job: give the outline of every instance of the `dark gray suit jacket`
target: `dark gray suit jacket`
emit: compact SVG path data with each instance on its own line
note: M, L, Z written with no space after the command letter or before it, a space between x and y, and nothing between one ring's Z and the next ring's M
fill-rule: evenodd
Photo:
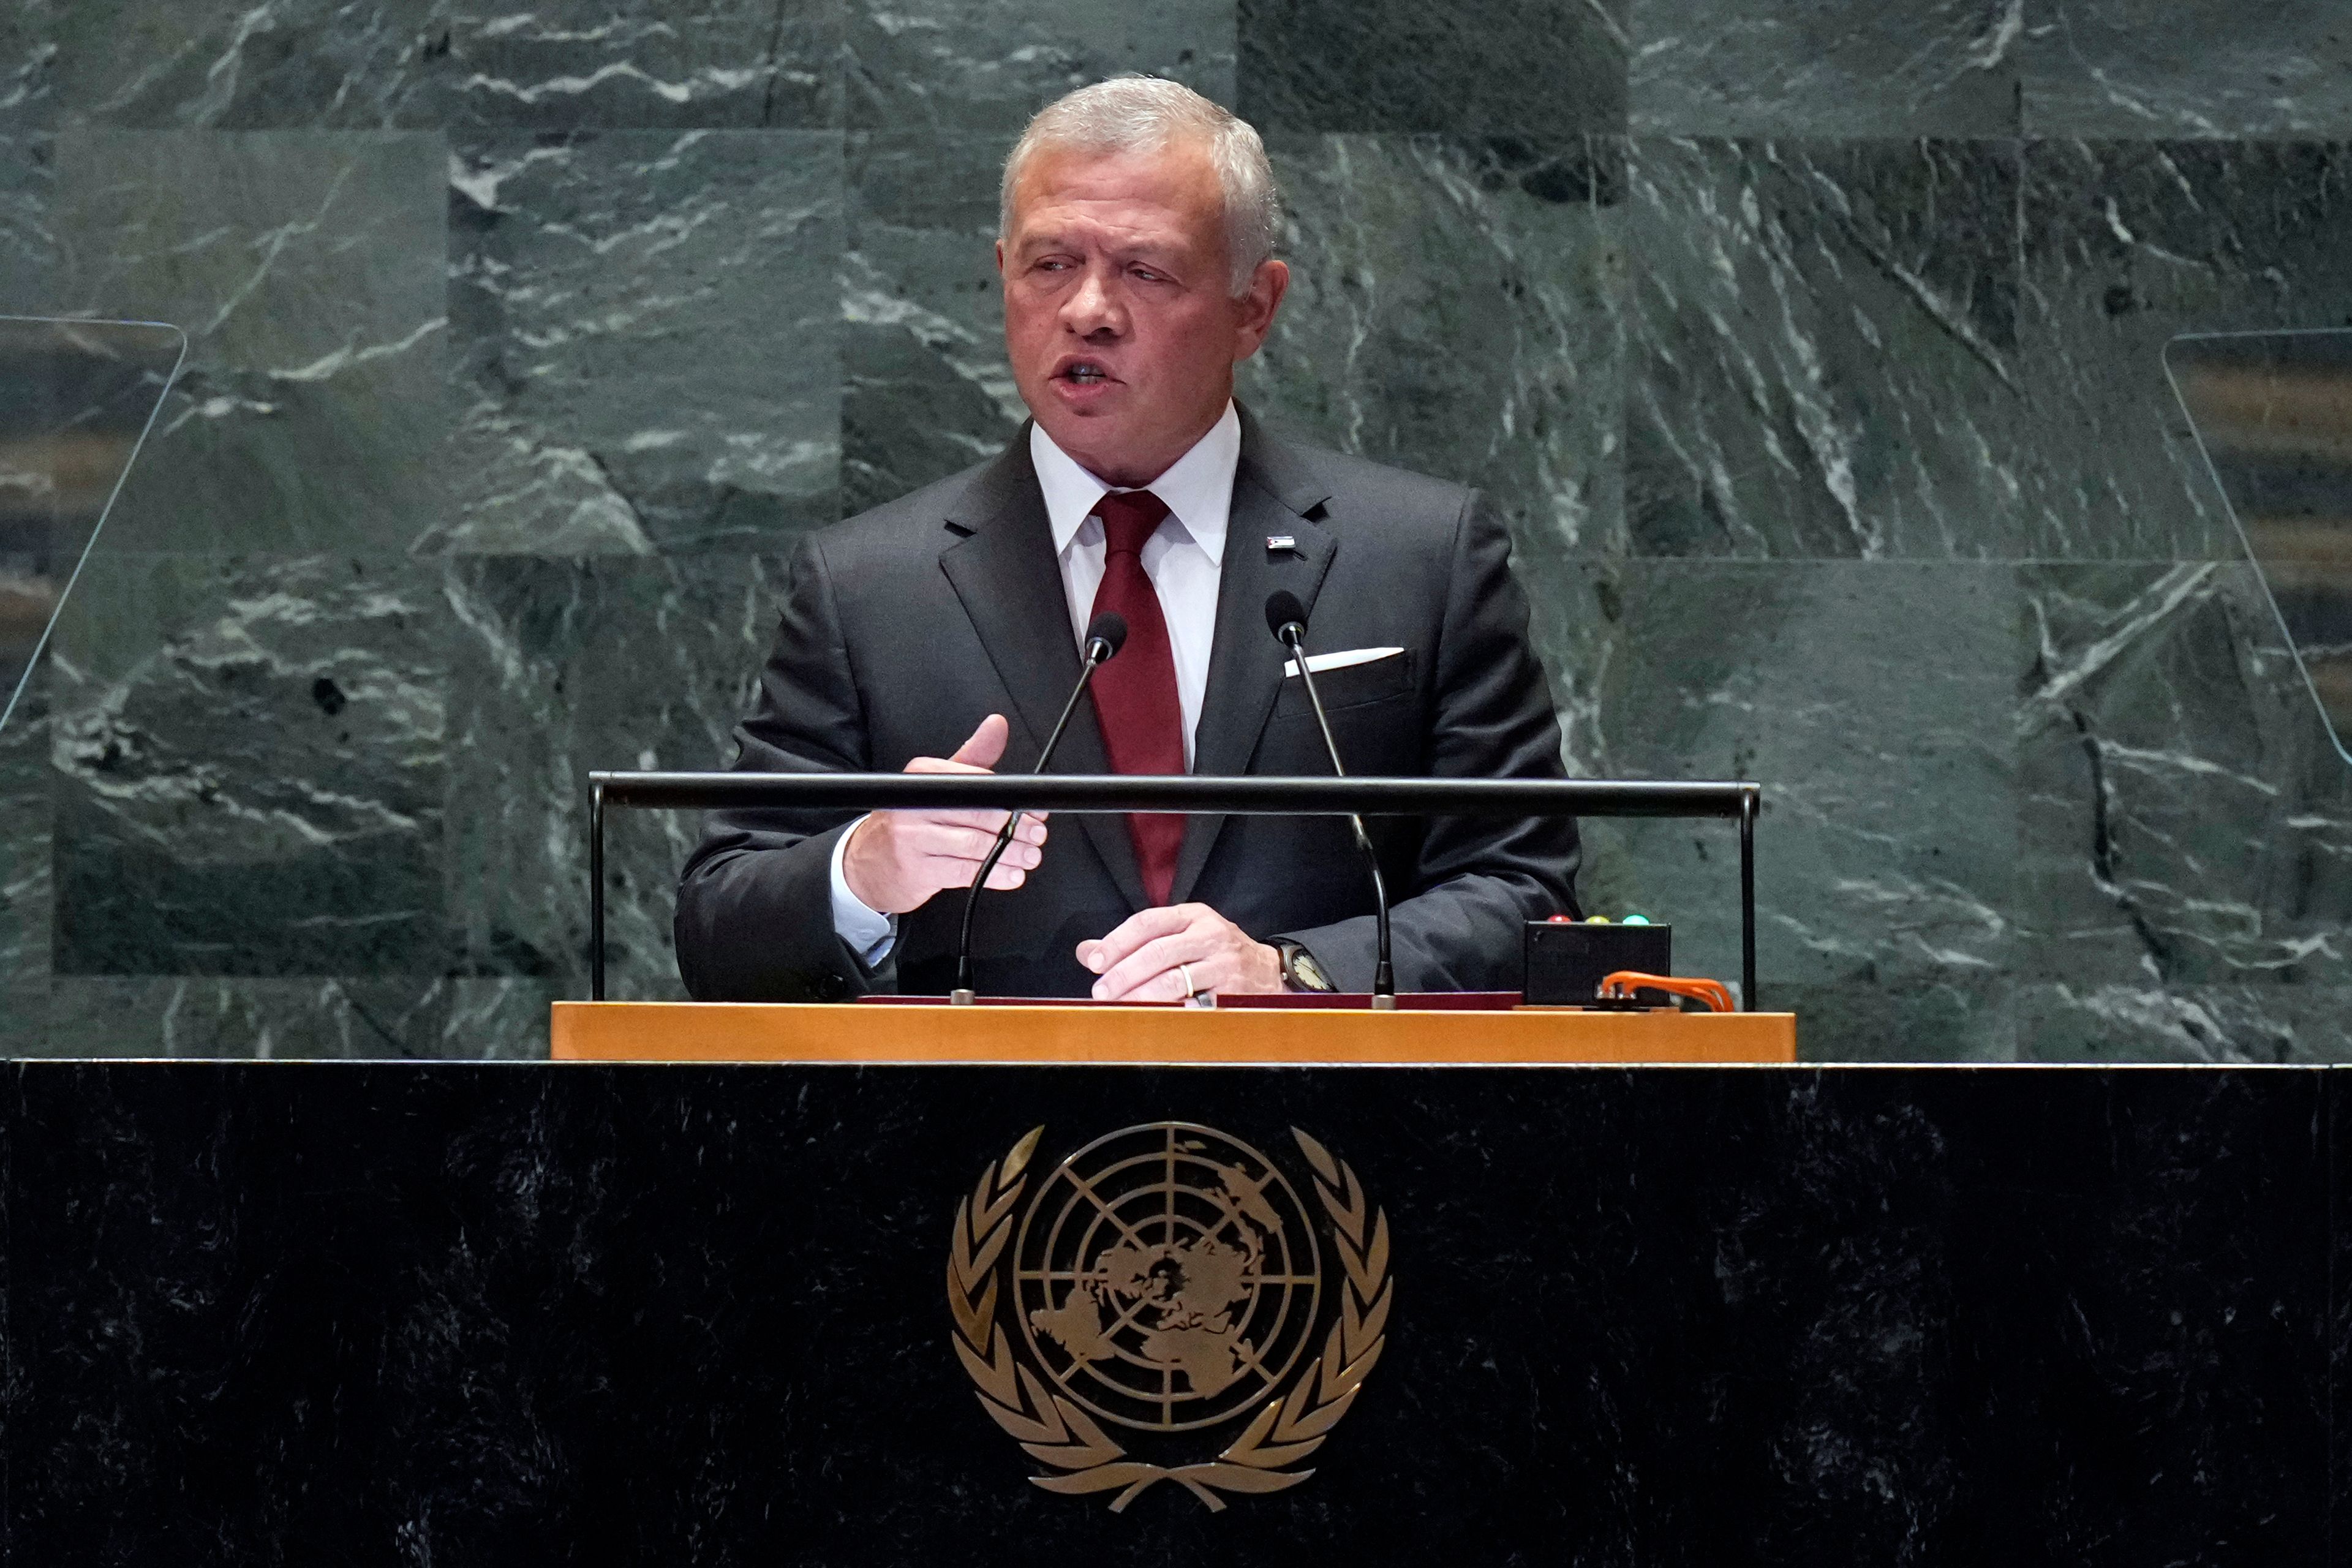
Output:
M1263 620L1268 593L1288 587L1310 610L1311 652L1402 645L1405 655L1317 675L1351 774L1559 777L1559 739L1542 674L1527 647L1527 604L1507 572L1507 535L1473 490L1271 438L1245 413L1209 675L1194 746L1196 773L1328 775L1330 767L1305 696ZM810 537L796 552L778 637L753 713L738 728L739 770L898 770L916 755L948 756L992 710L1012 723L1003 773L1030 769L1079 670L1076 641L1025 429L1001 458ZM961 894L941 894L902 920L894 952L869 971L833 931L829 857L854 813L715 813L682 875L675 928L682 975L704 1000L831 1000L874 989L941 994L951 986ZM1579 839L1572 821L1373 820L1370 825L1392 895L1395 978L1400 990L1517 989L1522 921L1573 909ZM1374 946L1369 879L1343 819L1196 816L1187 825L1171 901L1205 901L1261 941L1286 935L1303 943L1344 989L1370 989ZM975 922L976 982L983 995L1084 995L1094 982L1072 951L1147 905L1122 816L1055 816L1042 865L1019 890L983 893ZM1108 772L1092 707L1082 703L1054 762L1056 773ZM1296 552L1269 550L1267 535L1292 537Z

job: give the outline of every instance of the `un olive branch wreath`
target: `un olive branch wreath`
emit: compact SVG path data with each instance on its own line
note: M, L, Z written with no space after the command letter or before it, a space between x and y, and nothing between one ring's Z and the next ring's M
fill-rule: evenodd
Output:
M953 1345L988 1415L1034 1458L1063 1473L1033 1476L1034 1485L1058 1493L1079 1495L1120 1489L1110 1510L1122 1511L1142 1492L1163 1479L1182 1485L1214 1512L1228 1506L1219 1493L1271 1493L1294 1486L1315 1472L1287 1468L1313 1454L1351 1406L1381 1352L1392 1299L1389 1229L1384 1210L1370 1210L1353 1171L1303 1131L1292 1134L1317 1173L1316 1193L1334 1223L1336 1249L1346 1273L1340 1308L1321 1353L1287 1395L1271 1396L1240 1436L1213 1461L1167 1468L1134 1460L1076 1402L1049 1391L1035 1373L1014 1356L1011 1337L998 1324L999 1262L1013 1230L1013 1212L1026 1184L1026 1168L1045 1128L1033 1129L1001 1160L985 1168L971 1197L959 1201L947 1273L948 1296L954 1320Z

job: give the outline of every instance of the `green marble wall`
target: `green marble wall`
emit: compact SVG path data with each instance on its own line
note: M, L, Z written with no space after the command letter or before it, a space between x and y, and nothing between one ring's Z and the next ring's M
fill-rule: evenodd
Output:
M0 310L163 316L189 328L191 364L68 613L34 722L0 744L0 1047L17 1054L534 1055L550 997L583 994L584 771L716 763L767 638L780 557L793 535L985 456L1016 426L988 258L996 163L1028 112L1066 85L1127 68L1185 79L1261 124L1288 190L1297 288L1244 395L1297 434L1488 487L1509 513L1576 772L1763 779L1761 975L1817 1058L2309 1059L2352 1056L2352 775L2328 750L2165 387L2157 350L2176 331L2352 323L2352 26L2328 0L2246 9L2210 0L1176 0L1147 9L1049 0L563 1L502 12L452 0L16 0L0 17ZM1685 969L1733 970L1731 842L1715 827L1593 826L1590 900L1676 921ZM668 893L691 824L639 815L615 824L612 921L621 994L674 994Z

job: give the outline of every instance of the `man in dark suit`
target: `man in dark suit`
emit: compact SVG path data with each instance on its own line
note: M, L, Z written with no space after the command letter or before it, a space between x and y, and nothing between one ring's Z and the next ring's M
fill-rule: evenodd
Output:
M1126 647L1100 670L1054 763L1058 772L1318 774L1330 766L1304 690L1265 625L1267 595L1286 588L1309 608L1319 689L1351 773L1558 777L1559 741L1499 522L1471 490L1275 439L1233 404L1233 367L1263 342L1287 286L1287 268L1271 257L1277 209L1263 148L1248 126L1177 84L1129 77L1080 90L1043 111L1007 162L999 255L1013 377L1034 417L1003 456L808 539L796 554L779 637L734 765L750 771L1030 769L1079 669L1078 638L1094 614L1118 609L1130 627ZM1026 816L975 920L975 980L983 994L1172 1001L1190 994L1369 987L1374 961L1370 879L1340 819L1083 815L1055 836ZM719 814L682 874L676 933L686 984L703 999L834 999L872 989L941 994L951 984L960 906L1003 814L903 811L864 816L763 811ZM1374 820L1370 826L1391 890L1396 980L1400 989L1516 989L1521 921L1573 908L1577 835L1570 821Z

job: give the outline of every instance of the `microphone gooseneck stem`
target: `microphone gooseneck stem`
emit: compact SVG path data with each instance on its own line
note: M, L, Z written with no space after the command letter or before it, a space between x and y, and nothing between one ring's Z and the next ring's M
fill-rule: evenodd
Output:
M1357 844L1363 855L1371 878L1375 899L1376 937L1376 963L1373 981L1372 1007L1376 1010L1393 1010L1395 994L1392 973L1389 901L1378 856L1360 814L1348 816ZM1346 777L1344 767L1305 652L1303 628L1295 622L1282 629L1282 640L1291 651L1337 776Z
M971 947L971 928L978 900L998 863L1013 840L1023 812L1010 812L968 891L961 914L957 952L956 985L950 1001L961 1005L974 1001ZM1101 637L1088 638L1081 673L1032 772L1042 773L1052 757L1081 699L1087 693L1093 673L1115 651Z

